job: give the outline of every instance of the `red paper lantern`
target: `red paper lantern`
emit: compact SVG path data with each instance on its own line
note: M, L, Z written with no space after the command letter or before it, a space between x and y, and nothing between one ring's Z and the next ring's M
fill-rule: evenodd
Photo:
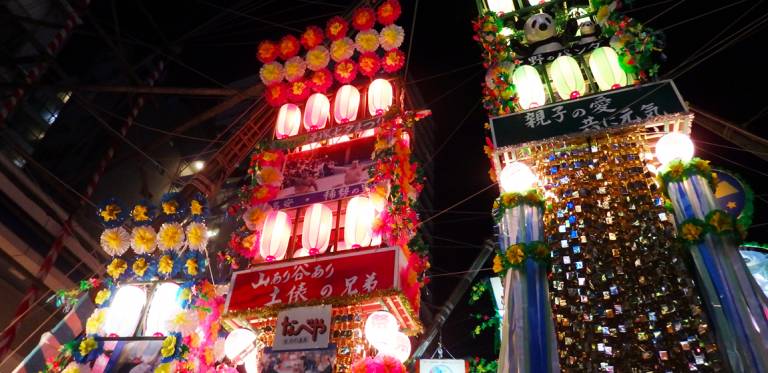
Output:
M324 35L323 30L317 26L309 26L306 30L301 36L300 42L305 49L309 50L323 43Z
M354 10L352 17L352 25L356 30L361 31L371 29L374 25L376 20L376 16L374 10L369 7L361 7Z
M389 25L393 23L398 19L401 14L401 7L398 0L387 0L378 7L376 14L377 13L378 22L383 25Z
M351 85L344 85L337 90L334 102L334 120L338 123L345 123L353 121L357 119L358 110L360 101L360 94L358 89Z
M333 82L333 76L328 69L322 69L312 73L309 80L307 82L312 90L312 91L317 92L324 93L332 86Z
M296 103L300 103L304 101L308 97L311 92L309 87L305 80L301 79L294 82L288 83L287 94L287 98L292 102Z
M349 26L346 20L339 16L335 16L330 19L327 23L325 32L327 37L332 41L340 39L346 36Z
M277 118L275 130L276 136L279 139L297 135L301 124L301 111L299 107L293 104L287 103L280 107Z
M373 116L381 115L388 110L388 108L392 105L393 97L393 89L391 84L385 79L376 79L369 85L368 92L368 107L369 113Z
M305 107L304 118L304 126L308 131L312 131L324 128L329 119L330 104L328 99L323 93L314 93L309 99Z
M306 211L304 215L304 220L302 230L302 247L307 251L309 255L316 255L324 253L328 248L333 220L333 213L329 207L320 203L314 203Z
M287 35L282 38L279 43L279 54L282 59L286 60L297 55L300 50L300 44L296 37L292 35Z
M271 211L265 220L261 233L259 250L261 255L267 261L282 260L285 256L290 238L291 230L291 219L284 211Z
M373 205L367 197L357 196L350 199L347 205L346 210L344 233L345 244L347 249L352 249L369 246L371 242L373 233L372 231L374 216L374 210Z
M360 73L368 77L373 77L380 69L380 61L377 55L373 52L369 52L361 55L358 60L358 64Z
M278 45L273 42L268 40L263 40L265 41L260 42L257 48L257 59L264 64L272 62L278 57L279 52Z
M286 84L282 83L276 83L267 87L265 91L265 99L270 106L277 107L283 104L287 101L287 94L288 88Z
M343 84L351 83L356 77L357 73L357 65L351 60L344 60L337 64L334 70L334 76L337 81Z

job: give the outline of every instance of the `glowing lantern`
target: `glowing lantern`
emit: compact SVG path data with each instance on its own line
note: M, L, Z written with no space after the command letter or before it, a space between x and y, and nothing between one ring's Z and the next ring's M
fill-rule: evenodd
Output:
M244 365L247 373L257 372L258 352L255 345L257 339L257 335L253 331L246 329L235 329L226 337L224 344L224 354L236 365Z
M277 118L275 132L278 139L284 138L297 135L301 124L301 111L299 107L290 103L286 103L280 107Z
M545 4L552 0L529 0L527 1L530 6L533 6Z
M382 346L386 346L389 338L390 340L393 334L398 332L399 328L397 320L391 313L383 311L377 311L370 314L365 322L364 331L366 339L370 344L378 349Z
M368 107L369 113L373 116L381 115L392 105L393 99L393 89L391 84L385 79L376 79L369 85L368 92Z
M499 177L501 186L504 192L511 192L522 193L532 188L537 179L536 176L527 165L521 162L513 162L503 167Z
M578 63L573 57L567 56L560 56L551 65L550 75L556 90L562 99L577 98L583 95L586 91L586 84Z
M329 207L320 203L315 203L308 208L305 213L302 231L302 247L307 250L309 255L315 255L323 253L327 250L331 233L333 213Z
M113 335L121 337L132 337L140 321L143 308L146 303L146 293L142 288L130 285L119 287L109 308L103 328L104 334L108 336Z
M374 216L374 208L372 203L367 197L357 196L349 200L346 210L344 233L344 237L347 248L356 248L369 246L372 239L372 231Z
M619 64L619 58L616 52L610 47L599 47L589 56L589 66L595 80L599 86L600 90L604 91L621 87L627 85L627 76Z
M312 131L324 128L329 119L330 103L327 97L321 93L315 93L309 97L305 108L304 119L304 126L307 130Z
M537 70L533 66L527 65L523 65L516 68L513 73L512 79L517 91L519 102L523 109L531 109L545 104L546 100L546 95L544 86Z
M273 261L283 259L286 253L291 233L291 219L284 211L271 211L264 222L260 239L260 254L267 261Z
M494 13L506 13L513 12L515 9L514 0L487 0L487 6L490 11Z
M663 166L674 160L680 160L684 162L688 162L693 158L694 152L694 145L689 136L678 132L672 132L665 135L658 140L655 151L656 157Z
M353 121L357 119L358 110L360 101L360 94L358 89L351 85L345 85L340 87L335 96L333 112L336 123L345 123Z
M154 292L151 299L144 331L144 334L150 336L158 334L164 335L168 335L167 321L183 310L178 299L179 284L167 282L159 285Z
M407 335L398 331L388 335L384 342L380 347L376 346L376 347L382 355L388 355L394 357L404 363L410 355L411 351L411 342Z

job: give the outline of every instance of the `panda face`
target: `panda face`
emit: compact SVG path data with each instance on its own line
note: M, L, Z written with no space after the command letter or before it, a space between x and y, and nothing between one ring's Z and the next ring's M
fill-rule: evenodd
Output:
M590 20L587 20L580 24L579 29L582 36L592 35L595 34L596 30L595 24Z
M529 43L533 43L551 38L555 35L555 26L552 17L548 14L544 13L541 13L530 16L526 21L524 28L526 39Z

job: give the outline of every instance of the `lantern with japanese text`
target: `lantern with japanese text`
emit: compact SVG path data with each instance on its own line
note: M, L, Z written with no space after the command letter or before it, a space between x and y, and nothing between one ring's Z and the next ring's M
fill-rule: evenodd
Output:
M619 59L617 53L609 46L597 48L589 57L589 64L591 72L601 91L615 89L627 85L627 75L623 70L619 64Z
M173 318L177 314L183 310L177 296L180 288L178 284L170 282L166 282L159 285L154 292L149 306L144 331L144 335L156 335L154 334L169 335L168 331L167 322Z
M392 105L393 99L393 87L386 79L376 79L369 85L368 92L368 98L367 100L369 113L373 116L381 115Z
M302 243L303 249L307 251L309 255L315 255L323 253L327 250L329 243L333 219L333 213L329 207L320 203L314 203L305 211L302 232Z
M557 92L562 99L577 98L583 95L586 91L586 84L579 65L577 61L573 57L567 56L560 56L550 65L550 74L555 88Z
M286 103L280 107L277 118L275 130L276 136L279 139L297 135L301 124L301 110L296 104Z
M312 131L324 128L329 119L330 111L330 103L327 97L321 93L316 93L310 96L305 107L304 118L304 126L307 130Z
M340 124L343 123L347 123L356 120L360 101L360 94L358 89L351 85L344 85L338 89L335 96L333 112L335 121Z
M260 246L259 248L261 256L267 261L273 261L283 259L286 253L291 233L291 219L284 211L271 211L264 222L260 239Z
M374 210L372 202L367 197L357 196L350 199L347 205L345 218L344 235L345 242L347 250L361 247L366 247L370 245L372 238L372 232L374 216Z
M531 109L542 105L546 103L546 95L543 83L539 74L535 67L528 65L523 65L516 68L512 75L512 79L517 91L519 103L523 109Z
M141 319L141 314L147 299L145 291L140 287L129 285L125 285L119 287L111 303L102 328L103 334L107 336L114 335L121 337L132 337Z

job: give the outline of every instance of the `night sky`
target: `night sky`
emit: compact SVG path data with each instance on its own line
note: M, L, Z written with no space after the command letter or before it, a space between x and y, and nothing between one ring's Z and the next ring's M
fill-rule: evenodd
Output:
M276 39L290 31L285 26L302 30L309 24L323 25L332 15L341 14L348 3L338 0L316 1L260 1L246 4L234 1L176 1L157 4L145 0L137 3L96 1L91 5L91 16L112 34L120 32L135 49L136 57L181 39L181 54L171 66L162 86L214 87L257 74L260 63L254 58L256 45L264 38ZM414 34L410 48L409 76L421 91L434 119L436 135L435 147L442 149L434 158L435 211L440 211L489 186L488 161L483 153L485 113L480 102L484 70L481 66L479 48L472 39L471 20L477 16L475 0L458 1L420 1L413 29L414 1L402 1L404 15L398 23L406 29L406 42ZM736 42L675 79L683 97L693 105L724 118L737 125L751 120L748 130L762 136L768 135L763 123L768 112L764 91L768 84L761 50L766 44L764 23L742 40L740 29L757 18L766 20L768 8L762 1L716 2L668 0L664 1L635 1L635 10L628 14L657 29L666 29L668 61L662 65L661 75L680 65L697 50L724 38ZM433 304L428 306L437 312L461 276L449 274L466 270L474 259L482 242L493 235L489 209L499 191L494 187L437 218L430 286ZM750 232L750 240L768 242L766 205L764 185L768 175L768 164L703 128L694 126L693 136L697 144L697 155L738 172L750 182L756 193L755 226ZM464 297L443 329L443 344L455 357L492 356L492 337L489 333L474 340L470 333L476 322L469 317L470 312L490 312L490 299L480 307L468 307ZM73 61L89 58L83 55L95 40L92 27L84 27L71 48L66 48L61 58ZM220 13L222 8L233 9L211 27L186 38L186 33ZM117 3L117 22L113 19L112 3ZM733 26L718 39L713 38L734 22ZM728 6L714 13L694 19L704 13ZM487 277L492 272L485 270L478 277ZM70 71L75 76L88 71Z

